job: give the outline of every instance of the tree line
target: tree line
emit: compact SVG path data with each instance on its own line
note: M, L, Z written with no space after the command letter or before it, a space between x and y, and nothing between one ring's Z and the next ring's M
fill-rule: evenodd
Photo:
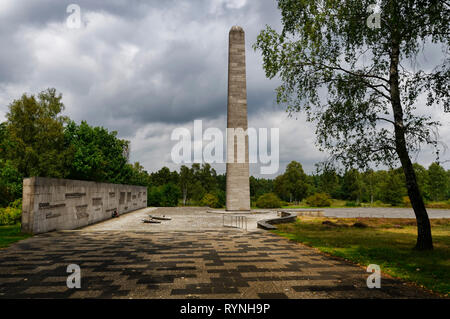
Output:
M164 167L155 172L148 173L140 163L129 164L130 141L117 138L117 131L110 132L102 127L92 127L83 121L79 124L60 114L65 109L60 96L55 89L49 89L34 96L25 94L10 104L6 122L0 123L0 206L5 207L22 197L22 181L24 177L35 176L74 179L148 186L148 206L198 205L219 208L225 207L226 175L217 173L211 165L194 163L189 167L184 165L177 171ZM351 169L341 172L329 167L318 169L312 174L306 174L300 163L293 161L288 164L284 173L273 179L250 177L250 191L253 207L261 196L270 193L286 204L299 204L313 194L325 194L331 198L345 200L355 204L380 202L392 205L407 205L407 192L405 178L401 168L385 170L370 170L362 171ZM450 173L437 163L433 163L427 168L415 163L414 167L421 193L426 201L447 201L450 197Z

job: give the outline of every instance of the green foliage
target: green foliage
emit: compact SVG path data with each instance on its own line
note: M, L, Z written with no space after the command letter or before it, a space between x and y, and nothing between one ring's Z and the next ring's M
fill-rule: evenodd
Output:
M390 170L387 174L386 179L380 183L380 188L381 192L380 194L380 198L384 203L388 203L394 206L401 205L403 202L403 198L406 194L406 189L405 184L404 177L401 170Z
M250 176L250 194L251 198L255 200L265 193L268 193L273 192L273 180L269 179L260 178L256 178L252 176Z
M347 201L345 204L346 207L359 207L362 205L358 202L352 201Z
M69 173L67 177L71 179L90 180L101 182L107 182L121 184L127 184L132 176L132 167L126 164L128 160L127 156L130 142L116 138L117 132L108 132L108 130L102 127L91 127L84 120L79 126L70 120L64 131L65 143L67 149L71 150L72 156L69 167Z
M430 132L440 124L426 115L414 114L421 93L426 93L428 106L434 104L449 105L450 65L446 56L433 60L433 66L420 66L414 63L414 68L399 67L415 61L424 44L432 41L447 47L449 43L448 23L449 5L447 1L425 1L418 0L402 1L380 0L381 28L370 29L365 23L370 14L366 9L375 1L365 0L317 1L278 0L278 7L281 11L282 32L278 32L269 26L260 32L253 47L262 53L264 69L268 78L281 77L281 86L277 88L277 102L286 106L288 112L305 112L308 120L316 124L317 142L320 148L330 151L332 158L340 161L350 167L366 168L370 162L392 165L398 163L399 156L396 152L396 136L406 135L409 152L418 150L424 142L436 147L436 140ZM394 134L394 113L392 107L401 112L402 131L398 130L398 135Z
M149 187L147 191L147 206L150 206L157 207L161 206L162 198L162 193L160 189L160 187L154 186L150 187Z
M331 161L339 161L347 168L370 168L370 163L383 164L392 167L400 162L407 180L408 192L418 220L417 249L432 249L432 238L426 211L409 154L419 151L425 143L435 148L438 157L440 147L435 132L441 124L425 112L415 112L417 106L421 104L420 97L426 97L425 106L442 104L445 109L450 107L450 63L447 55L434 59L432 65L419 65L417 58L427 43L439 44L446 48L450 43L450 34L448 30L450 9L448 1L433 1L411 0L406 1L380 0L377 5L382 13L380 28L369 28L366 23L370 14L366 11L373 2L366 0L316 1L278 0L278 6L281 12L283 30L279 33L269 26L260 32L253 47L262 51L266 77L273 78L277 76L281 79L281 86L277 88L277 102L285 106L289 113L304 112L308 121L315 123L317 142L320 149L329 152ZM398 193L387 197L391 203L398 203ZM355 200L360 201L360 188ZM351 189L350 197L356 196Z
M192 200L194 204L202 205L202 201L206 194L210 193L218 197L221 205L224 204L224 200L220 200L219 187L221 191L225 191L225 176L218 176L215 170L207 163L201 165L197 163L193 163L191 169L183 165L180 169L180 173L178 177L178 184L182 194L183 205L185 205Z
M215 195L207 192L201 201L201 205L213 208L219 208L223 207L220 205L219 198Z
M136 185L147 186L150 182L150 177L146 170L145 172L143 165L142 167L139 162L135 162L134 165L127 164L131 172L131 175L127 182L127 184Z
M6 133L3 127L3 141L1 146L4 150L3 158L11 160L21 176L28 177L32 176L55 177L59 178L65 177L67 172L66 165L69 160L68 156L69 152L64 146L64 138L63 125L68 119L60 114L64 109L63 103L61 102L62 96L57 94L55 88L40 92L36 98L33 94L29 96L25 94L18 100L13 101L9 106L9 111L7 114Z
M308 177L304 172L301 164L292 160L287 166L285 173L277 177L274 182L274 191L282 200L291 202L294 201L300 201L306 197L310 191L311 185L309 182Z
M178 186L172 183L170 183L163 186L161 191L162 193L161 205L159 206L168 207L174 207L178 205L178 201L181 196L181 194L180 190Z
M281 202L277 195L273 193L266 193L268 194L261 195L256 202L256 206L259 208L277 208L281 207Z
M316 194L310 196L306 198L306 202L309 206L318 207L327 207L331 206L332 203L330 197L325 193L314 193Z
M360 202L362 195L362 186L361 175L358 170L354 169L346 171L343 177L342 187L342 192L344 195L344 199L348 199L354 201Z
M0 225L13 225L20 222L21 220L21 215L22 211L20 206L20 208L8 207L5 208L0 208Z
M22 197L22 181L23 177L18 171L16 167L14 166L12 161L0 159L0 207L5 207L15 200Z
M427 189L431 200L436 201L446 200L447 198L448 179L447 172L437 163L432 163L428 169L428 185Z
M181 196L180 190L178 186L172 183L169 183L164 185L158 186L153 186L148 189L147 194L147 206L164 207L174 207L178 205L178 201Z

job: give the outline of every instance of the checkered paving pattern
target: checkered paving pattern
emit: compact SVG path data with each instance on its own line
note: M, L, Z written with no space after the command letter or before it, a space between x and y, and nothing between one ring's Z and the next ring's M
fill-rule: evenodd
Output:
M321 254L312 249L264 231L248 233L235 229L188 232L175 231L163 233L120 231L64 231L38 235L15 244L4 250L0 250L0 298L195 298L417 298L435 297L422 290L388 278L382 278L381 289L368 289L366 285L367 273L361 268ZM78 264L81 269L81 289L69 289L66 285L68 264Z

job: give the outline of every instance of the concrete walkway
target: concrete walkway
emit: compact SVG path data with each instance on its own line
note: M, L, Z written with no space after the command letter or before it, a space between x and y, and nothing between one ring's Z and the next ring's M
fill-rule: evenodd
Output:
M62 231L38 235L20 242L0 251L0 298L313 298L423 298L436 297L421 289L387 278L382 278L381 289L368 289L366 285L368 275L363 268L320 254L313 249L261 230L247 232L240 229L223 228L221 214L208 214L199 208L166 208L153 210L143 210L75 231ZM81 289L68 289L66 285L67 267L72 263L81 267ZM172 216L172 221L155 224L142 224L141 218L149 214Z

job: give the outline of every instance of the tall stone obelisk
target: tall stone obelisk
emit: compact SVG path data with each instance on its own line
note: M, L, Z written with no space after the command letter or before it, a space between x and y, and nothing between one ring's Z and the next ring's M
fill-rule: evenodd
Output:
M250 211L249 161L248 146L248 137L246 133L248 125L247 118L246 70L245 57L245 34L243 29L238 26L233 26L229 33L228 87L227 138L226 190L226 210L231 212L236 211ZM245 135L240 134L245 131Z

